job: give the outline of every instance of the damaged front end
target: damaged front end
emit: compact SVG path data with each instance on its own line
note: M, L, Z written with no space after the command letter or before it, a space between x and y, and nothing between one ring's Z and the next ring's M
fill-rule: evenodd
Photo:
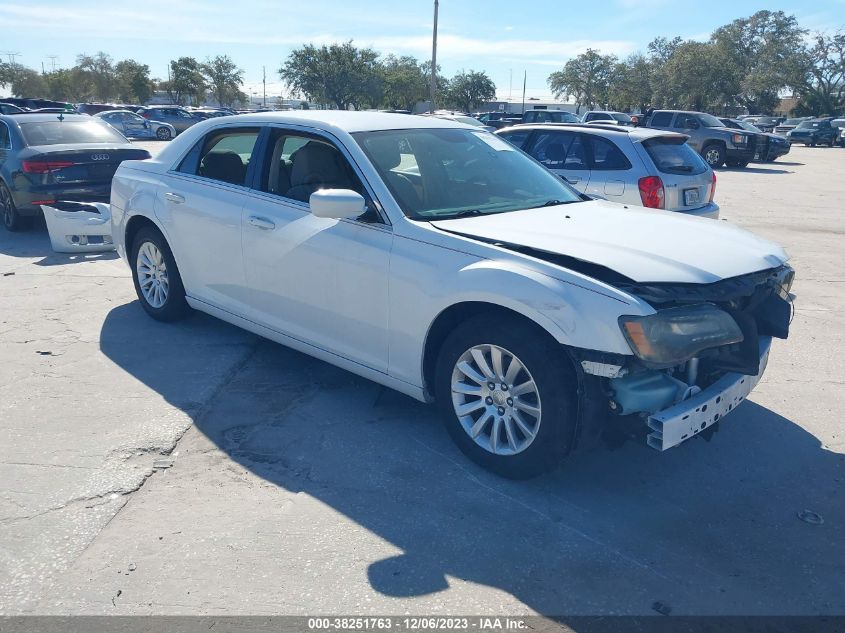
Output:
M656 311L654 315L620 317L620 326L635 355L613 359L584 357L579 359L586 374L600 377L610 410L618 416L638 416L645 419L650 432L647 439L649 446L659 450L666 450L706 430L735 408L755 386L765 370L772 337L787 339L792 313L792 297L790 291L795 272L787 264L775 268L707 284L690 284L615 282L617 287L648 302Z

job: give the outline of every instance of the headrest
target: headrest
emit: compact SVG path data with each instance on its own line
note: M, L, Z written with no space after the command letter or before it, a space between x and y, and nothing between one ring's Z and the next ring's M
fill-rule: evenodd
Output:
M341 163L338 151L326 144L311 141L296 151L292 157L293 163L290 176L292 186L307 184L323 184L341 182L346 180L346 175Z
M545 148L545 156L547 160L557 162L562 162L565 160L566 152L564 146L560 143L552 143Z
M382 136L376 135L366 140L365 145L373 161L383 170L388 171L398 166L401 161L401 157L399 147L399 139L389 136Z
M201 175L218 180L235 184L243 184L245 174L243 161L238 154L230 150L213 150L203 157L202 162Z

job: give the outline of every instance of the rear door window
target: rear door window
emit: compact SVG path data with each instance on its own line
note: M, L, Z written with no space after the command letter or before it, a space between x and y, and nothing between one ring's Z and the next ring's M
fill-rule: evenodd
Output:
M692 175L697 175L705 172L708 168L701 156L690 147L683 138L667 137L658 137L643 141L642 145L659 171L669 174Z
M11 149L10 136L9 130L4 122L0 122L0 150L6 150Z
M632 165L620 148L613 142L605 138L593 135L588 135L587 138L591 149L592 157L592 169L605 171L618 170L628 170L632 168Z
M177 170L183 173L195 175L221 182L242 186L247 184L247 175L259 134L261 128L227 128L208 134L187 156Z
M672 112L657 112L652 115L649 125L653 127L669 127L671 124L672 116Z

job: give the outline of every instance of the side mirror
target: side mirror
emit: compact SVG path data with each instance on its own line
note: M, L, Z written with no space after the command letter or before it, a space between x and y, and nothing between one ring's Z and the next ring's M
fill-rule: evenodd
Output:
M364 197L352 190L344 189L322 189L311 194L309 200L311 215L322 218L341 219L355 218L366 212L366 203Z

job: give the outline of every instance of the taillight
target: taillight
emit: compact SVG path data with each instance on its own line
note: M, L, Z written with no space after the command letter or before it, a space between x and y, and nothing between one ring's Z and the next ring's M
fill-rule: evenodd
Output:
M65 161L26 161L22 161L22 168L25 173L44 174L54 171L73 166L76 163Z
M665 200L664 187L661 178L656 176L648 176L639 179L638 183L641 199L644 207L661 209L665 208Z
M712 203L714 198L716 187L717 178L715 172L712 172L712 181L709 198L709 202Z

